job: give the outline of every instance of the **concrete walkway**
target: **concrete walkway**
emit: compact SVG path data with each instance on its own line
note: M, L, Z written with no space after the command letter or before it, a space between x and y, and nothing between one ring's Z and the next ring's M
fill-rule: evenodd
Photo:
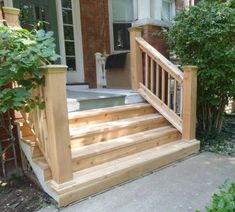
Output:
M210 202L211 196L213 193L217 191L217 187L223 183L225 179L229 179L235 182L235 158L227 157L209 153L203 153L169 166L144 177L138 179L103 193L61 209L62 212L143 212L194 212L197 208L204 212L204 206ZM45 212L58 211L52 207L41 210L41 212Z

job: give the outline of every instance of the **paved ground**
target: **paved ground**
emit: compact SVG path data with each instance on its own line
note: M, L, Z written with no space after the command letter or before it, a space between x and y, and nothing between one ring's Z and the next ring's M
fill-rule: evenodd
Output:
M210 153L203 153L198 155L177 163L134 181L128 183L103 193L69 206L61 209L62 212L143 212L190 212L200 208L203 211L204 206L209 203L212 194L217 191L217 187L223 183L225 179L229 179L235 182L235 158L226 157ZM47 212L56 211L56 209L48 208L40 211Z

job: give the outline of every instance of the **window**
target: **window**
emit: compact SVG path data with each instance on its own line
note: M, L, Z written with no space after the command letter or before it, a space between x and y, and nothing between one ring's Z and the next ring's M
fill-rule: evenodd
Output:
M172 20L173 16L173 5L172 0L163 0L162 3L162 19L163 21L167 21L168 22Z
M66 63L68 67L68 71L76 71L76 63L75 48L74 31L73 18L72 9L72 5L71 0L62 0L62 9L63 23L64 37L65 45L65 49Z
M113 37L112 49L115 51L122 51L129 50L130 48L130 44L128 28L131 27L131 23L133 22L134 18L134 0L111 0L112 4L111 3L112 15L112 33L111 33Z

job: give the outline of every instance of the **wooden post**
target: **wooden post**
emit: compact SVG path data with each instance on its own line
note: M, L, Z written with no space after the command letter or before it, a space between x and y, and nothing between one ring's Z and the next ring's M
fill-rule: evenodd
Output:
M66 75L67 66L61 65L48 65L41 68L45 75L45 80L44 95L46 107L46 113L48 129L48 145L47 143L48 151L48 155L50 162L52 173L53 180L58 184L62 184L66 182L72 181L73 177L72 164L71 150L70 143L69 126L68 115L67 103L66 86L66 81L65 77Z
M183 91L183 112L182 116L183 126L182 138L186 140L190 140L195 139L196 135L196 114L197 94L197 67L195 66L184 66L182 68L184 72Z
M142 71L143 67L142 58L142 54L140 49L135 39L137 37L141 37L142 28L138 27L132 27L134 28L129 28L130 36L130 42L131 60L131 86L133 90L138 90L139 88L139 82L143 82L143 73Z
M1 8L3 9L4 17L6 21L8 27L17 29L20 28L21 28L19 22L19 16L20 10L16 8L6 7Z

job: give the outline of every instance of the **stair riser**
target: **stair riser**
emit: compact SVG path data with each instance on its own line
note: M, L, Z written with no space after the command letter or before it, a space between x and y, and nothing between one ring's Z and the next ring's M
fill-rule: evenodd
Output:
M32 146L31 149L32 157L33 159L39 157L43 157L43 155L38 146Z
M149 149L153 147L159 146L181 138L181 134L179 133L176 130L171 132L167 132L160 137L157 138L153 136L147 139L145 139L138 143L117 149L112 150L99 154L94 153L93 155L88 155L88 157L79 158L79 157L74 159L73 162L73 169L74 171L78 171L87 168L113 160L126 156L142 151Z
M175 161L183 158L199 151L199 144L184 148L185 149L178 150L167 155L164 155L160 157L150 161L144 161L140 164L124 170L118 171L117 172L105 175L100 178L96 178L94 181L90 181L89 184L79 185L79 187L75 187L70 191L64 191L64 194L60 195L59 200L59 205L64 206L70 203L81 199L110 188L114 186L138 177L150 172L158 168L162 167L171 163Z
M132 109L130 109L125 111L119 112L121 111L99 114L99 115L84 117L74 119L70 119L69 122L71 127L82 127L87 126L93 124L101 123L105 122L118 120L123 119L140 116L140 115L144 115L154 113L157 111L151 106L145 106L144 107L137 109L130 110Z
M138 123L132 124L129 126L117 127L113 129L109 130L105 130L102 132L92 133L81 137L77 137L77 138L71 140L71 147L74 148L92 144L99 142L106 141L115 138L132 134L160 127L168 125L168 123L165 118L161 117L157 117L159 118L143 121Z

